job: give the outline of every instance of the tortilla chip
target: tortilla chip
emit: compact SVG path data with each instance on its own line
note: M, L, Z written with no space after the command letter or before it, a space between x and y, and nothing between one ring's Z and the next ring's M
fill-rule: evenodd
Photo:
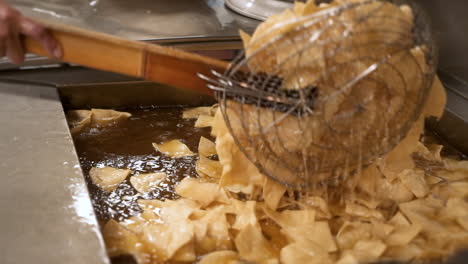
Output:
M468 202L463 198L450 198L447 202L445 207L439 212L440 218L446 220L455 220L459 219L462 220L468 218ZM463 220L462 223L463 225Z
M409 226L410 224L410 223L407 219L401 212L397 212L389 221L388 223L398 227L405 226Z
M265 203L270 209L275 210L277 209L281 199L284 195L286 191L286 190L285 186L281 184L266 177L265 178L263 189L262 196Z
M222 172L222 168L220 162L218 161L211 160L201 155L199 159L196 163L196 170L199 175L200 176L205 175L209 177L209 178L213 178L217 179L221 177Z
M383 254L387 247L382 241L378 240L359 240L354 246L352 253L360 263L367 263L375 261Z
M105 167L101 168L93 167L89 172L89 174L94 184L95 184L105 191L110 192L116 189L121 182L124 181L131 172L131 170L127 169L117 169L109 167Z
M235 239L235 244L241 258L250 261L257 263L268 259L275 258L275 254L276 255L268 241L263 235L259 226L248 225L239 232Z
M468 194L468 181L458 181L454 182L450 182L442 184L440 184L434 188L433 187L432 193L446 200L447 200L451 198L463 198L467 196Z
M412 128L404 139L390 152L386 156L379 160L377 164L379 168L386 177L391 181L396 178L397 178L399 173L406 169L412 169L416 166L411 155L415 151L424 127L424 118L421 118L417 121L416 121Z
M263 208L267 216L287 232L288 228L299 228L304 226L307 227L310 225L314 224L315 220L315 210L311 209L301 210L285 210L281 212L277 212L268 208Z
M369 209L365 207L349 201L346 201L345 213L352 216L366 218L371 218L380 220L384 218L383 217L382 213L377 210Z
M91 122L92 112L89 110L69 110L71 111L67 111L67 119L71 129L71 133L73 134L77 134L84 130L86 128L90 126Z
M232 226L233 229L240 230L246 229L248 225L259 227L258 221L255 210L256 210L256 202L254 201L245 201L247 202L240 201L233 199L232 202L232 206L233 210L230 212L235 214L236 216L235 222Z
M111 257L116 256L127 254L135 254L141 250L141 246L139 244L139 239L137 235L118 223L118 222L112 219L106 223L102 229L102 231L108 253Z
M394 230L395 229L393 225L383 223L379 221L372 221L371 225L372 225L372 235L379 239L384 240L391 234Z
M214 202L225 203L229 202L225 192L215 183L201 182L200 179L185 177L176 187L176 193L182 197L198 202L202 207L206 207Z
M182 221L188 219L191 214L198 209L199 209L199 205L195 202L191 200L182 198L177 200L170 200L168 199L164 201L156 200L138 200L138 204L143 210L145 212L147 211L153 214L154 218L162 220L164 222L172 222L180 220Z
M434 219L437 211L435 208L434 208L423 199L418 199L410 202L402 203L398 205L402 213L409 219L412 224L417 224L421 226L423 231L433 233L442 233L446 231L443 225Z
M456 171L460 170L466 173L468 172L468 160L460 160L462 161L450 159L445 159L444 161L448 170L452 171Z
M243 43L243 46L246 47L249 45L251 40L251 36L249 34L242 30L239 30L239 34Z
M422 229L421 225L416 224L412 224L414 225L406 226L402 226L395 230L390 236L389 235L385 241L385 243L389 246L403 246L407 245L419 234Z
M180 249L184 247L194 239L194 225L189 218L191 214L199 208L197 204L193 201L181 198L177 200L167 200L163 201L157 200L139 200L138 204L143 209L143 213L152 214L151 221L146 221L141 228L142 239L152 247L161 261L166 261L172 258ZM181 250L179 257L190 255L190 244L185 250Z
M411 261L420 258L424 253L424 249L423 249L417 245L413 244L409 244L404 246L398 247L391 247L386 250L385 255L385 256L394 260L403 261Z
M336 240L338 245L341 250L353 248L357 241L364 239L371 239L372 235L372 227L369 223L357 222L352 222L346 221L341 227L336 236Z
M402 184L410 190L417 198L421 198L425 196L429 193L429 188L426 183L425 180L425 172L420 170L404 170L403 172L399 174L399 178L401 179Z
M189 109L183 111L182 118L184 119L188 119L197 118L201 115L210 115L211 113L211 107L198 107Z
M359 264L359 262L350 252L346 252L336 263L337 264Z
M414 194L404 185L402 183L400 179L396 179L392 181L388 179L382 178L384 179L377 179L377 185L376 183L377 190L375 194L377 198L383 199L384 200L388 200L396 202L406 202L410 201L414 198Z
M201 137L199 142L198 151L200 156L209 157L217 154L216 150L216 146L215 143L204 137Z
M145 193L149 192L158 188L159 183L165 179L166 179L167 175L166 173L162 172L158 173L152 173L135 175L130 178L130 182L135 189L140 193Z
M306 222L299 226L289 226L284 229L284 234L293 242L299 243L306 250L310 247L312 248L318 245L326 252L333 252L337 250L337 246L335 242L334 238L331 233L329 225L327 221L318 221L311 223Z
M468 231L468 216L460 216L456 217L456 222L466 231Z
M438 76L435 76L434 79L428 99L426 106L424 109L425 113L423 114L426 116L433 116L438 118L442 117L443 114L445 110L446 100L447 102L447 97L444 86L443 85Z
M212 127L213 125L214 118L213 116L205 115L200 115L197 120L194 126L196 128Z
M171 222L164 222L160 223L156 222L150 222L143 226L142 236L143 240L149 244L157 253L162 261L166 261L172 258L176 252L190 242L194 237L193 225L190 221L178 219Z
M301 2L296 2L294 5L293 9L294 13L298 16L302 16L304 12L304 10L306 6L306 4ZM311 2L313 1L308 1Z
M176 252L172 257L171 260L175 261L186 262L192 262L196 261L197 257L195 251L195 245L194 241L190 241L184 246L183 246L179 249Z
M229 224L226 217L226 206L216 206L205 212L205 214L199 219L194 222L195 228L196 250L198 254L204 254L215 251L220 250L229 250L233 249L233 245L229 230L230 225Z
M238 253L234 251L225 250L223 251L216 251L203 256L198 264L219 264L223 263L230 264L238 263L239 259L239 257Z
M321 197L317 196L308 196L303 199L303 201L307 206L312 208L315 209L316 213L316 218L320 220L326 219L330 219L332 217L330 211L328 207L328 203Z
M221 111L218 109L215 115L215 119L212 132L216 137L216 148L220 163L222 167L222 174L220 180L220 186L234 193L242 192L246 194L252 194L254 187L254 185L259 186L263 185L264 179L265 176L260 173L258 169L253 163L249 161L235 143L224 121Z
M152 143L154 144L152 144L155 150L160 152L168 156L176 158L195 155L188 147L179 140L173 140L160 144Z
M308 263L313 264L321 264L332 263L328 256L327 252L322 249L321 247L317 246L313 248L308 247L310 248L304 249L300 243L293 243L281 249L280 256L281 263L286 264Z
M91 110L92 114L91 121L92 122L92 126L105 126L114 124L119 121L127 119L132 116L130 113L106 109L93 109Z

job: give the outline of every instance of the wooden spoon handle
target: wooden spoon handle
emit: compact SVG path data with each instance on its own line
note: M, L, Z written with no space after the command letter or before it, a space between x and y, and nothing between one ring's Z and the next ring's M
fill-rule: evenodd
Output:
M212 94L206 86L206 82L198 77L197 72L211 77L211 70L222 72L227 68L227 62L167 47L119 38L114 36L65 25L58 24L44 23L61 45L63 52L62 61L98 69L141 78L172 86L194 90L206 94ZM29 37L24 37L26 52L34 53L43 56L49 56L43 48L40 43Z

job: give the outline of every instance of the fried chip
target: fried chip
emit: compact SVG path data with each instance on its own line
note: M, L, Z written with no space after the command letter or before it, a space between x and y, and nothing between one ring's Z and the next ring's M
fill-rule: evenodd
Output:
M132 115L129 113L106 109L93 109L91 110L92 114L91 121L93 126L106 126L114 124L122 120L128 119Z
M417 198L421 198L425 196L429 193L429 188L426 183L425 180L425 175L424 171L418 170L405 170L399 174L399 178L401 179L402 184L410 190Z
M214 202L225 203L229 202L225 192L215 183L203 182L198 179L194 178L186 177L177 185L175 189L177 194L184 198L192 200L198 202L202 207L206 207Z
M320 246L316 245L314 248L310 247L306 249L299 243L293 243L281 249L280 256L281 263L286 264L308 263L313 264L323 264L332 263L328 256L327 252L323 250Z
M194 241L190 241L184 246L183 246L176 251L171 259L174 261L185 262L192 262L196 261L197 257L195 251L195 243Z
M233 245L231 237L229 231L230 226L227 220L226 215L227 210L225 206L216 206L205 212L201 218L194 221L195 229L196 249L198 254L205 254L213 251L220 250L229 250L233 249Z
M435 217L437 210L434 208L423 199L418 199L410 202L402 203L398 205L402 213L409 219L412 224L417 224L421 226L424 231L432 233L442 233L446 231L443 225L436 220Z
M239 34L243 43L244 48L245 47L248 46L251 40L251 36L249 34L242 30L239 30Z
M377 190L375 196L380 199L393 201L398 202L405 202L410 201L414 198L414 194L404 185L402 184L401 180L397 179L391 181L388 179L384 178L382 179L377 179Z
M379 220L383 219L383 215L378 210L370 209L369 209L365 207L349 201L346 201L345 213L346 213L351 216L366 218L368 218L379 219Z
M263 235L261 229L257 226L248 225L239 232L235 239L235 244L241 258L250 261L257 263L267 259L276 258L275 253L271 247L268 241Z
M322 197L316 196L308 196L303 199L304 203L308 206L316 210L316 217L319 219L329 219L331 218L331 214L327 203Z
M187 244L192 240L194 235L193 226L191 222L184 219L177 219L172 222L164 222L160 223L156 222L150 222L143 226L142 237L145 242L152 246L159 256L162 261L166 261L172 258L176 252Z
M256 202L254 201L248 201L244 202L233 199L232 202L232 206L233 210L230 212L235 214L236 218L234 223L232 226L233 229L242 230L246 228L249 225L257 227L259 226L258 221L255 210L256 210Z
M220 186L225 188L226 190L237 193L241 192L247 194L252 194L255 185L259 186L263 185L264 179L265 176L261 174L256 166L251 162L245 156L235 143L224 121L221 111L218 109L215 115L215 119L212 132L216 137L216 148L220 163L222 167L222 174L220 180Z
M127 178L127 177L132 171L128 169L117 169L109 167L105 167L101 168L93 167L89 172L89 174L94 184L95 184L105 191L110 192L117 188L118 185Z
M71 111L67 111L67 119L71 129L71 133L73 134L77 134L84 130L85 128L90 126L91 122L92 112L89 110L69 110Z
M410 224L406 217L400 212L397 212L389 221L388 223L398 227L405 226L409 226Z
M165 142L161 144L152 143L154 144L152 144L155 150L160 152L168 156L176 158L195 155L188 147L179 140L170 140L172 141Z
M262 196L265 203L270 209L275 210L277 209L281 199L284 195L286 191L286 190L285 186L266 177L265 178L263 189Z
M288 228L292 227L293 228L300 228L304 226L307 227L315 223L315 210L311 209L299 210L285 210L281 212L277 212L268 208L263 208L267 216L287 232Z
M198 128L211 127L213 126L214 118L213 116L205 115L200 115L195 123L195 126L193 127Z
M206 138L202 136L200 139L199 143L198 150L200 156L209 157L217 154L216 150L216 146L215 143Z
M456 222L466 231L468 231L468 216L459 216L456 218Z
M188 119L197 118L201 115L210 115L212 107L208 107L199 107L188 109L183 111L182 116L183 119Z
M127 254L135 254L141 250L141 244L137 235L120 224L116 220L111 219L106 223L102 229L103 236L105 241L108 254L112 257Z
M347 252L335 263L338 264L359 264L358 260L351 254L349 253L351 252Z
M221 177L222 172L222 168L220 162L218 161L211 160L203 156L200 156L198 161L196 163L196 170L199 175L202 176L202 175L217 179Z
M422 229L423 228L419 225L417 224L413 224L409 226L401 226L386 238L385 243L389 246L404 246L408 244L419 234Z
M450 198L447 202L445 207L439 212L440 218L446 220L453 220L457 221L464 229L466 227L465 222L468 217L468 202L463 198Z
M393 232L395 228L394 227L393 225L383 223L379 221L372 221L371 225L372 225L372 235L382 240L385 240L388 236L389 234Z
M223 250L225 251L216 251L203 256L198 264L222 264L220 263L232 264L239 263L239 256L237 252L228 250Z
M189 217L193 212L199 208L195 202L185 199L179 199L174 201L170 200L161 201L157 200L138 200L139 205L147 215L153 215L152 221L146 222L141 228L142 239L155 249L161 261L165 261L171 259L178 251L189 243L194 239L194 225ZM191 252L181 252L180 254L187 256ZM187 246L189 250L191 246Z
M378 240L360 240L355 244L353 249L352 250L352 255L361 263L367 263L375 261L383 254L387 247L382 241Z
M352 222L346 221L341 227L336 236L336 240L338 245L341 250L353 248L356 242L363 239L371 239L372 235L372 228L371 224L367 223L359 222Z
M337 246L333 237L331 233L329 225L327 221L317 221L312 223L303 222L303 224L299 226L289 226L284 230L284 234L293 242L299 243L303 247L306 249L315 247L315 245L319 245L324 251L329 252L333 252L337 250Z
M162 181L167 178L167 174L163 172L159 172L161 173L152 173L135 175L130 178L130 182L135 189L140 193L146 193L156 189L161 181Z
M166 222L173 221L179 219L188 219L191 214L199 208L199 204L194 201L188 199L184 199L170 200L168 199L163 201L157 200L138 200L138 204L144 211L149 210L153 212L157 217Z
M404 246L398 247L391 247L387 249L385 253L386 257L388 257L395 260L402 261L411 261L419 258L424 254L424 250L420 247L414 244L409 244Z

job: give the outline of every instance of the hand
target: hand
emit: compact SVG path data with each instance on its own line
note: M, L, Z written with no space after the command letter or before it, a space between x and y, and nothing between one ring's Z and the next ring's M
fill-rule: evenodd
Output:
M18 64L22 63L24 60L24 55L25 51L21 39L21 34L31 37L38 41L48 53L52 57L58 58L62 57L62 51L58 43L46 28L41 24L23 16L20 12L10 6L2 0L0 0L0 57L7 56L13 63Z

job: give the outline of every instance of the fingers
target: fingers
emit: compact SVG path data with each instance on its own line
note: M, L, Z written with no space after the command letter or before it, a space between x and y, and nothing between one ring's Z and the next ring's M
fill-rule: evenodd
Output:
M7 25L2 23L0 23L0 57L4 57L6 54L6 44L9 34L9 29Z
M17 21L20 16L19 12L11 8L7 5L1 2L0 7L0 55L2 56L7 55L12 62L18 64L24 62L24 53L22 45L19 36Z
M16 30L11 30L6 42L6 54L9 59L14 63L17 64L21 64L24 60L24 51L23 46L21 42L19 34Z
M48 52L49 56L57 58L61 58L63 55L62 49L58 43L46 28L42 25L30 19L25 17L21 17L19 24L19 28L21 33L25 35L29 36L40 42L46 51Z

